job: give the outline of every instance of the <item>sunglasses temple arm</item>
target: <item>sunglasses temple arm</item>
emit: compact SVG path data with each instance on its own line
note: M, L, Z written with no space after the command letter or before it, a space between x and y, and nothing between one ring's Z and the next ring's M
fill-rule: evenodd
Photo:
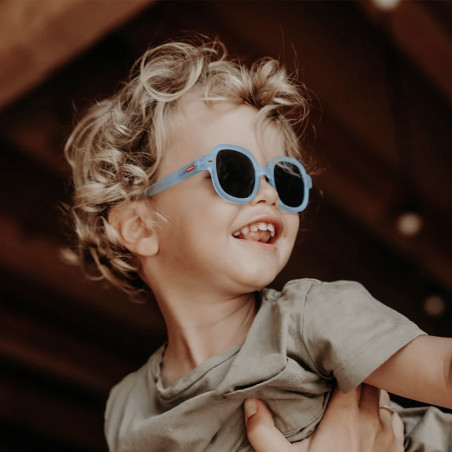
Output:
M170 187L175 185L184 180L204 170L208 169L207 155L189 164L173 173L172 173L159 181L149 186L140 198L141 199L154 195Z

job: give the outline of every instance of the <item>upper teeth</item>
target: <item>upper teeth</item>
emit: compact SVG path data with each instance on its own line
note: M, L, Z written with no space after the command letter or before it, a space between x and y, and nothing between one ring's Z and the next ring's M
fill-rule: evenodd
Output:
M237 237L241 234L246 236L250 231L252 232L263 231L269 231L272 238L275 236L275 228L273 224L262 222L257 222L259 223L252 224L248 226L243 227L242 229L233 233L233 237Z

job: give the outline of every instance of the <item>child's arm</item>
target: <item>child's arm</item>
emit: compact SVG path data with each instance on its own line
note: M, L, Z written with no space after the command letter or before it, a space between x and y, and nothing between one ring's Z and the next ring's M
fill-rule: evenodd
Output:
M404 397L436 405L452 408L452 338L445 338L430 336L419 336L399 351L373 372L365 381L366 383Z

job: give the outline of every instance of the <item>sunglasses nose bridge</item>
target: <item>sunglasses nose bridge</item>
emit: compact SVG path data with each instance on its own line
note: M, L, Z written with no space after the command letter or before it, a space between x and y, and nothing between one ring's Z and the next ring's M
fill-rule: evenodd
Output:
M260 166L256 168L256 179L260 180L260 178L264 175L267 181L271 180L271 171L269 167L267 166Z
M257 166L255 169L256 179L257 185L257 189L254 201L255 202L263 201L264 199L272 203L277 203L278 199L278 195L275 185L274 187L273 177L271 173L272 172L269 166ZM265 181L263 184L260 177L265 176Z

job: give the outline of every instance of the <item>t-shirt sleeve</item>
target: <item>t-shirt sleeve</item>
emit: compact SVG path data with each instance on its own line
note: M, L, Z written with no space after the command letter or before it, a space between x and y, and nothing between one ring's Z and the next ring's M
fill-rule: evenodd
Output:
M356 387L384 362L416 337L425 333L406 317L373 298L365 288L358 283L345 281L325 283L312 280L312 284L305 294L302 322L302 336L308 353L317 371L327 378L335 377L341 390L347 392Z

